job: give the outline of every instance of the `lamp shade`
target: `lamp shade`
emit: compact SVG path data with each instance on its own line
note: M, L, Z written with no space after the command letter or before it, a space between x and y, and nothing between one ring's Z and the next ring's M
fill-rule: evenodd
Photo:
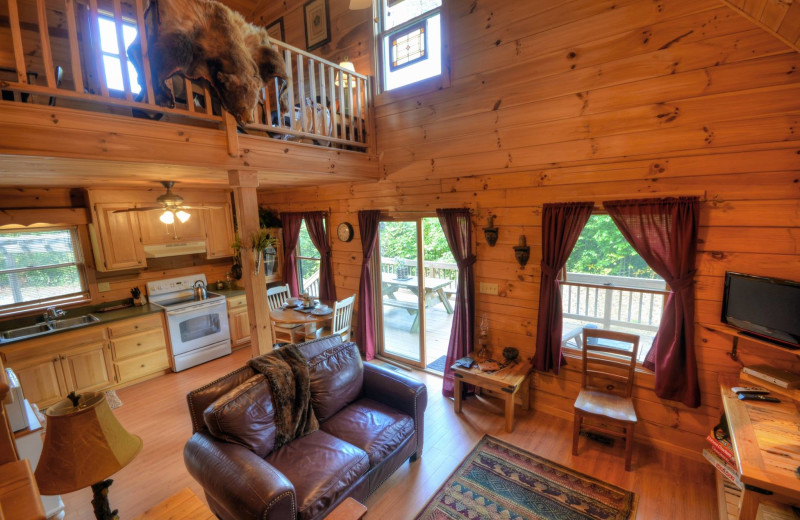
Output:
M85 392L76 408L70 400L63 400L48 408L43 450L35 474L41 495L53 495L72 492L102 481L125 466L135 458L142 448L142 439L127 432L115 417L102 393Z
M372 0L350 0L349 9L352 10L357 10L364 9L368 8L372 6Z

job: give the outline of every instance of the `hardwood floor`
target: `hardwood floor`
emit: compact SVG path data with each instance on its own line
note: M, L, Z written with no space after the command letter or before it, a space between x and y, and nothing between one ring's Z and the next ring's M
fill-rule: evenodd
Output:
M412 375L426 382L429 390L429 402L426 414L424 452L416 463L406 463L367 500L368 519L411 520L482 436L488 434L507 441L551 460L632 491L639 496L638 520L645 520L711 520L717 518L714 476L711 466L637 445L633 457L633 472L624 472L622 443L609 448L582 439L578 458L571 455L571 422L539 412L516 410L518 420L513 433L504 432L501 402L485 397L464 400L463 415L453 413L453 403L441 396L441 378L427 373L415 371ZM187 392L243 364L249 356L249 349L242 349L229 356L177 374L171 374L117 391L124 404L114 412L128 430L143 437L144 449L133 462L114 476L109 498L112 508L118 508L122 519L132 518L187 486L204 499L201 489L185 470L182 457L183 445L192 433L185 398ZM88 489L63 496L69 520L93 518Z

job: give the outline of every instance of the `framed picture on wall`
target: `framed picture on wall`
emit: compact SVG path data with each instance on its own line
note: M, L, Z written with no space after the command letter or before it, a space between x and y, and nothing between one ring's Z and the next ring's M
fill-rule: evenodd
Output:
M311 0L304 4L305 35L306 39L306 47L307 51L311 51L329 42L330 42L330 26L328 4L328 0Z
M282 16L265 27L270 37L285 42L285 33L284 28L283 17Z

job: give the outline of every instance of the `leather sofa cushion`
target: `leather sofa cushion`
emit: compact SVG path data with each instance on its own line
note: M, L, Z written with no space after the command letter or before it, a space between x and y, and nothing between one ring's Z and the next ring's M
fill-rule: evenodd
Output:
M265 460L279 471L294 485L298 512L298 520L307 520L315 517L327 509L349 491L352 485L369 470L369 458L363 450L318 429L309 435L296 439L268 455Z
M262 458L272 451L276 436L276 426L274 420L274 408L271 391L265 376L258 374L226 393L206 408L204 412L204 421L210 433L218 439L244 446Z
M363 386L363 366L359 351L355 343L347 342L325 349L312 357L308 357L312 405L319 422L322 423L359 397ZM303 350L304 354L309 350Z
M371 468L379 464L414 432L414 423L411 417L385 405L371 399L363 398L347 406L320 426L322 430L363 450L368 454Z

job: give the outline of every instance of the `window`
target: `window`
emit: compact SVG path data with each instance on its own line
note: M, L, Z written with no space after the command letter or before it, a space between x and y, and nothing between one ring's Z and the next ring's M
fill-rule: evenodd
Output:
M106 85L112 90L124 92L124 85L118 40L117 27L113 16L108 13L100 12L98 18L101 48ZM129 47L137 37L138 31L135 21L123 19L121 23L125 50ZM138 94L141 89L137 79L138 75L132 64L128 59L127 64L130 89L133 94Z
M307 230L305 218L301 225L297 248L295 253L297 265L298 286L301 293L307 293L311 296L319 296L319 282L321 257L319 252L314 245Z
M440 75L442 70L441 13L442 0L381 0L380 30L379 39L381 43L382 71L382 80L383 90L390 90L436 76Z
M626 240L608 215L597 214L591 216L580 236L567 262L562 282L563 336L569 338L565 346L579 348L576 336L570 338L570 332L587 325L640 335L639 361L643 360L650 348L658 328L668 292L664 281L651 269Z
M0 230L0 311L36 309L47 304L66 303L88 297L83 260L76 228L33 228L6 230Z

